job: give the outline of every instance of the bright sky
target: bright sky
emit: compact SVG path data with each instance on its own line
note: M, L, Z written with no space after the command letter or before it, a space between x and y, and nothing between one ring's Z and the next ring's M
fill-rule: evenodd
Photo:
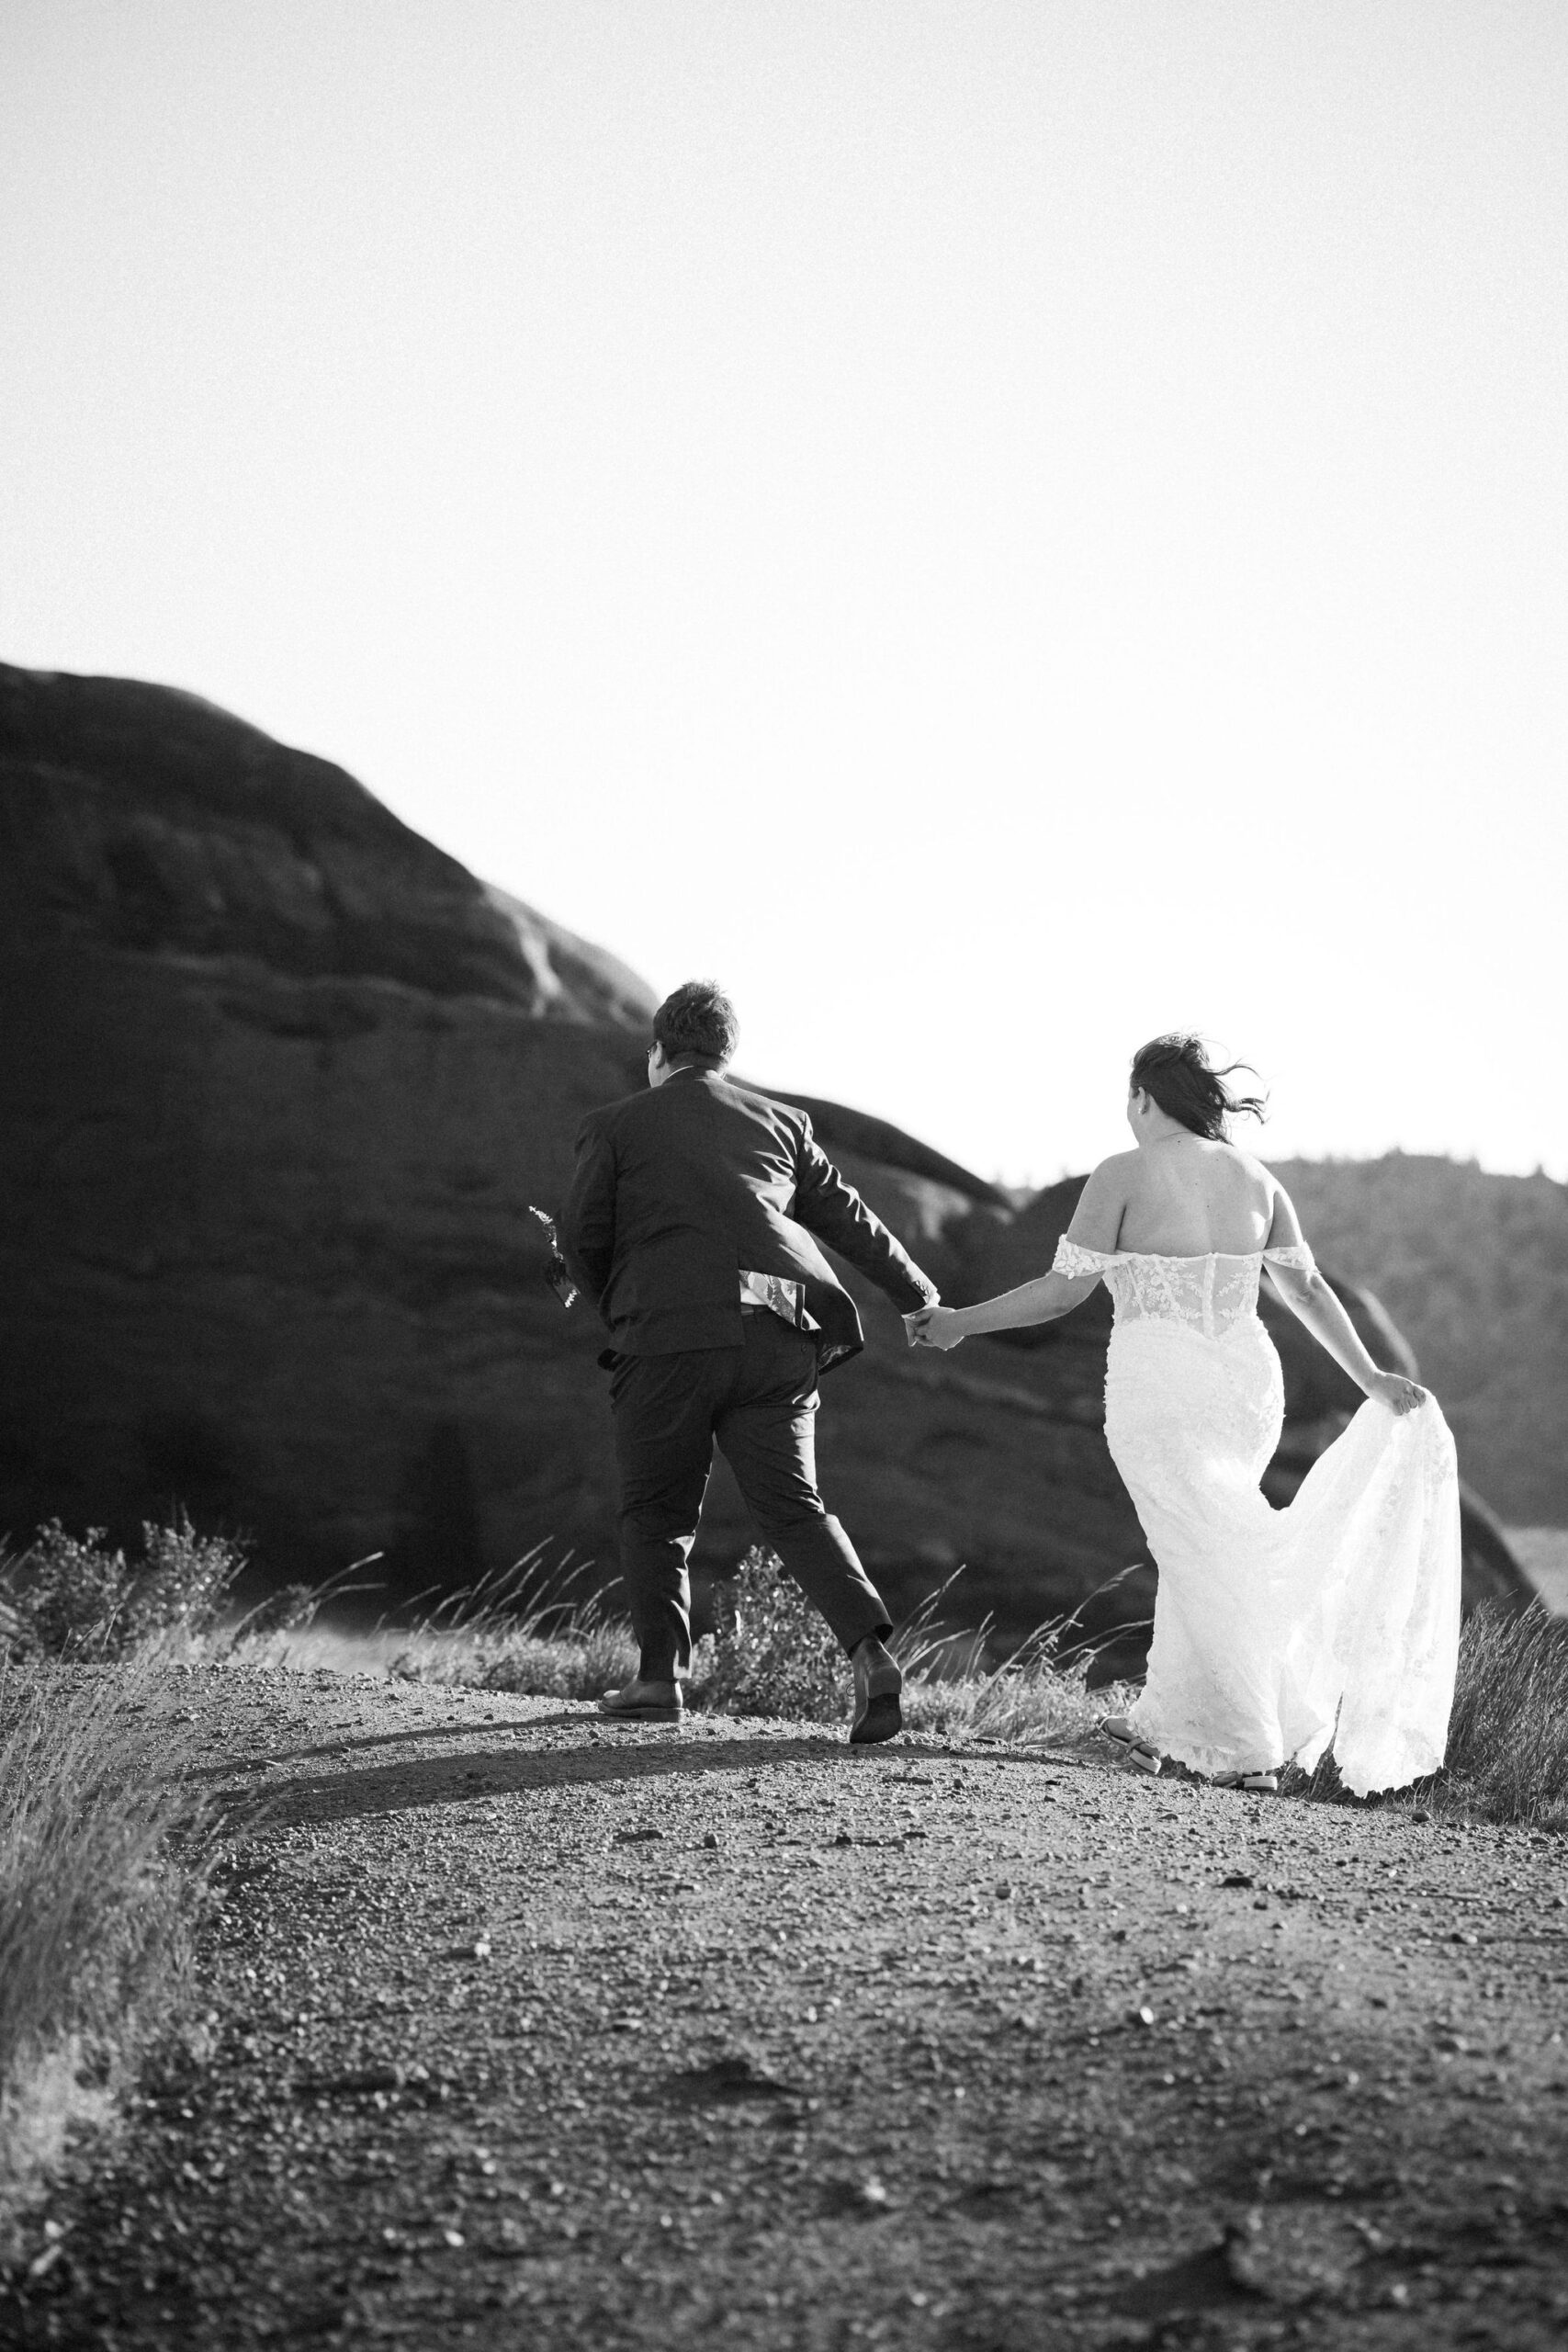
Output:
M1269 1154L1439 1149L1567 1177L1562 915L1568 868L1568 7L1541 0L5 0L0 31L0 655L185 685L348 767L410 821L489 877L623 955L660 988L714 973L739 1000L748 1073L886 1114L987 1174L1043 1182L1121 1147L1126 1057L1153 1031L1197 1025L1256 1061L1274 1090Z

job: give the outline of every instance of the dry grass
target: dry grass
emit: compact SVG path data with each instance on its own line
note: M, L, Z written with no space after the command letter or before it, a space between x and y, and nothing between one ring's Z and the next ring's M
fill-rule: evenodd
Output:
M1393 1801L1418 1805L1444 1816L1557 1830L1568 1828L1568 1622L1537 1601L1521 1612L1504 1611L1484 1603L1463 1623L1445 1764L1440 1773L1393 1794ZM1288 1795L1346 1804L1360 1803L1343 1789L1331 1750L1309 1775L1291 1767L1280 1785Z
M389 1672L404 1679L574 1700L591 1698L637 1672L637 1651L628 1625L606 1614L598 1597L575 1590L584 1571L547 1566L541 1546L508 1568L446 1597L400 1637L388 1660Z
M286 1633L242 1638L238 1652L279 1665L383 1671L417 1680L584 1701L636 1672L637 1650L628 1624L605 1613L596 1598L575 1599L570 1577L547 1577L533 1555L512 1570L445 1600L411 1628L344 1635L304 1619ZM1568 1828L1568 1622L1538 1604L1518 1616L1481 1610L1464 1626L1447 1765L1434 1781L1402 1793L1404 1801L1483 1820ZM905 1674L904 1713L909 1729L940 1736L1016 1744L1083 1736L1136 1699L1135 1684L1089 1685L1096 1657L1071 1617L1049 1622L999 1663L991 1662L989 1628L944 1632L938 1612L952 1592L951 1579L894 1638ZM825 1627L771 1555L757 1547L740 1566L733 1620L698 1645L686 1690L697 1709L824 1722L840 1722L850 1706L850 1671ZM1287 1797L1348 1803L1330 1754L1310 1775L1291 1769L1282 1783Z
M378 1626L364 1634L335 1631L304 1608L285 1630L238 1633L234 1656L300 1670L379 1671L417 1681L583 1701L636 1674L638 1655L629 1624L606 1613L596 1597L577 1598L571 1573L549 1573L535 1553L508 1570L448 1597L406 1629ZM951 1579L894 1638L905 1676L904 1711L909 1728L942 1736L1013 1742L1087 1734L1106 1710L1130 1703L1132 1692L1121 1684L1089 1692L1093 1654L1067 1618L1044 1625L999 1664L989 1663L990 1631L944 1632L937 1612L951 1592ZM851 1669L825 1625L772 1554L755 1546L736 1573L733 1613L717 1633L698 1643L685 1688L689 1703L699 1710L828 1722L843 1720L852 1701Z
M208 1646L210 1655L296 1672L372 1673L440 1686L501 1690L571 1700L592 1698L636 1671L637 1651L628 1625L606 1613L597 1597L575 1591L581 1571L547 1566L541 1546L508 1568L451 1593L408 1623L352 1629L328 1621L322 1611L345 1595L367 1589L351 1581L368 1558L316 1588L295 1586L220 1631Z
M590 1699L637 1674L638 1652L629 1628L615 1619L604 1619L551 1635L521 1629L423 1628L404 1637L389 1662L389 1672L406 1679L571 1700Z
M939 1616L956 1577L930 1596L910 1622L897 1633L893 1645L905 1672L904 1713L910 1729L1011 1745L1090 1734L1104 1714L1130 1704L1136 1692L1122 1682L1088 1688L1097 1659L1098 1645L1086 1639L1076 1613L1046 1621L998 1661L991 1662L993 1638L989 1620L969 1632L946 1632Z
M164 1658L149 1657L110 1666L70 1666L38 1658L0 1670L0 2256L14 2219L38 2194L73 2126L102 2120L147 2043L171 2023L189 1988L192 1935L203 1897L207 1843L200 1817L179 1775L185 1754L164 1713L175 1671Z
M1445 1772L1447 1793L1483 1819L1568 1828L1568 1623L1537 1601L1521 1613L1506 1613L1485 1604L1472 1614L1463 1630Z
M943 1736L1018 1745L1084 1736L1093 1731L1105 1713L1124 1710L1137 1695L1134 1689L1118 1682L1088 1689L1093 1657L1088 1652L1058 1657L1054 1646L1060 1629L1046 1626L1007 1660L990 1670L979 1668L957 1680L934 1679L918 1672L906 1682L904 1711L908 1728Z

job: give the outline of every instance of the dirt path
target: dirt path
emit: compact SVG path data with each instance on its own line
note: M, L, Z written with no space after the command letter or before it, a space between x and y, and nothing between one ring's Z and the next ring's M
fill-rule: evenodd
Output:
M912 1741L856 1756L822 1730L700 1720L683 1732L603 1728L589 1709L331 1676L211 1668L185 1679L218 1788L267 1784L272 1815L243 1849L204 1960L211 2003L206 2039L39 2222L37 2274L0 2302L0 2341L175 2351L386 2340L418 2346L940 2346L994 2352L1086 2345L1558 2347L1568 2331L1568 1927L1562 1840L1146 1782L1090 1746L1032 1753Z

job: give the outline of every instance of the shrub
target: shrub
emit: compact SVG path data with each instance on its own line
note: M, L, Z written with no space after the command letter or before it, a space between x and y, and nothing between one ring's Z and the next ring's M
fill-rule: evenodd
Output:
M172 1632L204 1633L210 1629L244 1563L243 1552L227 1538L198 1536L184 1514L174 1526L143 1525L141 1558L132 1564L121 1550L108 1548L104 1529L90 1529L80 1539L66 1532L57 1518L43 1525L25 1553L0 1565L0 1584L27 1636L51 1656L104 1658L122 1656L143 1642Z
M173 1767L183 1759L154 1704L166 1688L170 1668L156 1659L85 1669L40 1658L0 1671L0 2259L10 2223L57 2162L71 2126L101 2117L146 2042L168 2023L190 1983L190 1940L202 1899L207 1848L201 1815Z
M714 1636L710 1666L705 1657L691 1686L696 1701L716 1709L817 1720L835 1720L846 1711L852 1695L851 1666L822 1619L784 1571L775 1554L755 1545L745 1555L736 1575L734 1618Z

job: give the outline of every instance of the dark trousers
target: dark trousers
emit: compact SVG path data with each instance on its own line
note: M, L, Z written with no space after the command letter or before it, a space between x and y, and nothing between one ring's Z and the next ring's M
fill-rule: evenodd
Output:
M773 1547L847 1652L867 1634L891 1631L886 1611L839 1522L827 1515L815 1481L814 1419L818 1404L815 1344L766 1310L744 1314L742 1346L622 1358L613 1376L612 1400L622 1506L622 1568L645 1676L664 1679L691 1662L689 1556L699 1521L716 1441L732 1468L761 1539Z

